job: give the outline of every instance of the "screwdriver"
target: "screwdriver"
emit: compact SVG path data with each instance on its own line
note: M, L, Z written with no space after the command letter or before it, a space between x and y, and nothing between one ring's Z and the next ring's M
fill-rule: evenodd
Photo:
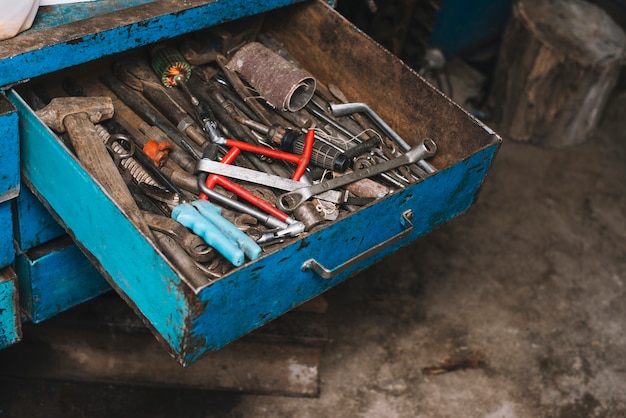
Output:
M279 124L275 124L270 127L256 121L242 117L235 117L236 120L252 129L265 135L268 142L280 146L281 149L296 154L301 154L304 147L306 135L289 128L286 128ZM320 141L314 141L310 162L319 167L339 172L345 172L349 166L350 162L349 158L341 151L327 144Z
M207 134L211 142L216 142L221 136L216 123L213 113L206 103L202 102L192 93L187 84L192 72L190 64L184 58L180 52L175 48L165 45L161 45L152 50L151 55L152 59L151 64L155 72L160 79L163 85L169 88L178 87L187 95L194 108L195 115L197 120Z

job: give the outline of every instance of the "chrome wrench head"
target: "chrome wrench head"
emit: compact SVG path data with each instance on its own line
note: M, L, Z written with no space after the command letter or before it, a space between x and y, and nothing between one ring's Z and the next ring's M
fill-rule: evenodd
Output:
M293 191L282 194L277 199L277 207L286 212L291 212L314 195L330 190L350 184L359 180L381 174L389 170L408 164L412 164L434 155L437 148L435 143L431 138L426 138L419 144L410 148L405 154L390 160L329 180L323 181L317 184L303 187Z

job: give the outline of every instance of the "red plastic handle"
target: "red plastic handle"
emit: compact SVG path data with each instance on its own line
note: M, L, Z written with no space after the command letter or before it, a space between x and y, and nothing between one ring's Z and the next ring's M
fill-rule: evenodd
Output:
M251 144L244 142L231 139L227 139L225 143L228 146L240 148L242 150L266 156L291 162L299 165L301 157L299 155L262 146Z
M231 191L241 198L247 201L260 209L284 222L289 218L289 216L264 200L260 198L234 182L222 176L214 174L212 174L207 177L206 186L213 189L217 183L226 189ZM232 147L220 161L221 163L228 164L232 163L239 154L241 149L237 147ZM200 193L199 196L200 199L208 200L208 196L204 193Z
M231 164L240 153L240 149L233 147L228 151L220 161L222 163L227 164ZM205 181L205 185L211 189L213 189L217 183L220 176L214 174L210 174ZM208 196L204 193L200 193L199 198L204 200L208 200Z
M292 180L299 181L304 173L309 163L311 157L313 144L315 139L314 134L314 130L308 129L303 150L297 168L292 176Z

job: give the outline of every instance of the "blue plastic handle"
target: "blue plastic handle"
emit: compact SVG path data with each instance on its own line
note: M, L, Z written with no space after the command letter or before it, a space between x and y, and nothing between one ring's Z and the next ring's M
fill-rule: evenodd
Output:
M205 200L197 200L191 203L203 216L211 221L220 229L222 233L229 237L231 240L235 241L239 248L243 250L245 254L249 259L254 260L260 256L262 252L262 248L251 238L246 234L240 230L233 224L225 218L221 216L221 208L218 207Z
M184 203L177 206L172 210L171 217L204 239L207 244L214 248L235 266L241 266L245 260L244 252L213 223L196 210L190 203Z

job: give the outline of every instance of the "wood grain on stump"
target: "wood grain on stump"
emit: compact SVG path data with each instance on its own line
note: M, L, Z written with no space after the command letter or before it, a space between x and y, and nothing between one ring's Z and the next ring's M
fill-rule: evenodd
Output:
M622 29L600 8L582 0L520 0L514 5L513 13L505 31L489 100L495 119L503 136L511 139L555 147L567 146L584 141L596 125L609 95L615 85L626 54L626 37Z

